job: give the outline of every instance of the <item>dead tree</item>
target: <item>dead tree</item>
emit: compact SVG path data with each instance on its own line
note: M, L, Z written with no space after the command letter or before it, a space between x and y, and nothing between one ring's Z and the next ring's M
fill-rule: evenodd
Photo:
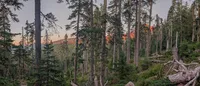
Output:
M192 84L194 86L195 86L197 78L199 77L200 67L200 66L197 67L192 69L193 68L188 68L187 66L195 65L199 65L197 63L186 64L179 58L178 54L178 50L177 48L173 48L173 52L172 50L173 56L173 61L170 61L163 65L166 65L170 63L172 63L172 65L169 69L166 74L169 76L167 76L169 80L173 83L180 84L187 83L185 84L183 85L185 86L190 86ZM167 74L171 71L175 71L177 73L170 75Z

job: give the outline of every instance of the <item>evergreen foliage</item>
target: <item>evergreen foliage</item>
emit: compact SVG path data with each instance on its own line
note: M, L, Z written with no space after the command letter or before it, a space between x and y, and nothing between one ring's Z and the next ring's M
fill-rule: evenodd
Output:
M59 61L53 54L53 50L54 52L52 41L51 43L47 44L49 43L45 44L43 52L44 55L41 61L41 65L40 63L41 66L39 70L40 70L39 74L42 76L41 79L42 80L38 80L43 84L41 85L48 86L54 86L59 84L60 85L64 85L65 83L63 82L64 78L63 73L60 66Z
M95 84L99 86L123 86L129 82L133 82L137 86L174 86L179 85L170 82L166 76L175 72L167 71L170 65L164 65L173 59L172 50L173 47L178 47L178 55L183 62L195 62L199 63L200 51L200 24L199 20L200 16L200 4L199 0L194 1L191 6L187 3L185 3L181 0L172 0L172 6L169 8L166 20L162 19L157 13L155 19L152 12L154 4L158 4L156 0L105 0L103 5L96 4L97 0L57 0L57 3L66 3L68 7L72 12L68 17L70 23L66 25L66 30L76 30L68 39L68 35L66 34L63 41L49 42L48 34L46 34L46 40L44 44L40 42L41 37L40 34L44 29L57 34L57 28L62 28L54 22L58 21L52 12L45 14L40 11L40 7L36 10L36 21L31 23L26 20L26 26L22 29L20 45L13 45L13 37L20 34L12 33L11 30L11 21L18 22L20 21L14 11L22 9L22 1L29 1L27 0L0 0L0 86L15 86L24 85L33 86L37 85L46 86L69 86L72 84L76 84L79 86L95 86ZM40 3L36 3L36 8L40 6ZM40 46L42 45L43 50L41 51ZM199 81L195 83L199 86ZM70 38L76 36L76 39ZM36 51L37 55L33 55ZM129 35L133 36L131 39ZM36 49L33 48L37 45ZM41 0L35 0L36 2Z

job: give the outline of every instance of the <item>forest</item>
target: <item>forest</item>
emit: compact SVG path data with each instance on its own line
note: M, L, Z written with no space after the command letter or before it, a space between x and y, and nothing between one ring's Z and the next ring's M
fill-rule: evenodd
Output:
M41 0L34 0L34 21L27 20L22 29L20 29L20 33L13 33L11 27L13 22L19 23L20 19L15 11L20 11L27 7L23 4L32 0L0 0L0 86L200 86L200 0L168 0L172 3L167 11L167 18L160 17L159 14L153 15L153 6L155 6L159 0L54 0L56 4L64 4L71 10L70 15L65 17L65 19L70 21L70 23L66 23L65 27L61 27L57 22L59 21L54 13L45 13L41 11ZM73 30L70 35L66 33L62 40L54 41L51 38L50 34L55 34L60 30L58 29ZM20 36L20 40L14 39L15 36ZM99 5L98 1L104 2ZM190 5L187 1L193 2ZM18 44L13 42L18 40Z

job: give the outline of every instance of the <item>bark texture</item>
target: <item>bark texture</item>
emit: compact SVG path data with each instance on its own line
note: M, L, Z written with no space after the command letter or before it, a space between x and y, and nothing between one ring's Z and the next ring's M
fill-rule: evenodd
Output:
M172 70L176 72L175 74L168 75L168 79L172 82L178 84L180 84L187 83L183 85L185 86L189 86L191 85L195 86L197 78L199 77L200 67L200 66L197 67L192 69L193 68L190 68L186 67L192 65L194 67L193 65L197 65L199 64L194 63L188 64L183 63L183 62L178 56L178 50L177 48L173 48L173 58L174 58L172 62L170 62L174 64L172 66L167 73Z

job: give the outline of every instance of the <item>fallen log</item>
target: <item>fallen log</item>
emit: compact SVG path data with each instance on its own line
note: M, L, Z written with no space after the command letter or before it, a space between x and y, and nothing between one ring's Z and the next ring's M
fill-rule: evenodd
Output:
M168 72L172 70L173 69L176 73L177 71L177 73L170 75L168 75L168 79L173 83L179 84L186 83L184 86L190 86L192 84L194 86L195 86L197 78L199 77L200 67L196 67L195 69L189 69L185 66L192 65L199 65L196 63L186 64L180 59L179 59L178 55L178 51L179 50L175 49L173 51L173 61L169 61L167 64L171 63L173 64L169 70ZM176 68L173 66L177 66Z
M175 74L171 75L168 75L169 80L174 83L178 83L187 82L194 78L196 75L196 73L192 71L182 71Z
M188 86L192 84L192 83L197 83L195 82L199 76L200 68L200 67L198 67L193 70L184 71L180 71L177 73L172 75L168 75L169 80L174 83L181 83L188 82L188 83L184 85L187 86ZM195 86L194 84L192 85Z
M150 60L151 62L156 63L164 63L166 61L158 60Z
M164 57L163 56L163 55L156 55L148 58L153 59Z

